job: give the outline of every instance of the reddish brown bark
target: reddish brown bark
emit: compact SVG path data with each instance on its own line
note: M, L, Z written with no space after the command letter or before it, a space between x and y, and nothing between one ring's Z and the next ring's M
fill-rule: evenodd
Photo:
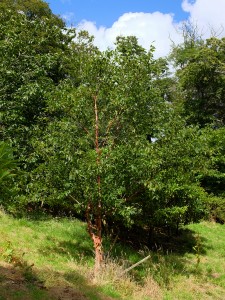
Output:
M100 270L103 259L102 238L102 213L101 190L101 180L100 175L97 175L96 182L97 180L98 189L98 193L97 206L93 207L91 200L88 204L86 214L87 221L88 227L88 232L93 242L95 253L95 266L94 271L95 277L99 271ZM95 121L95 148L97 156L96 161L97 167L99 166L100 162L99 136L99 124L98 115L97 96L93 96L94 103ZM94 215L94 220L91 219L90 214ZM96 206L96 201L95 204Z

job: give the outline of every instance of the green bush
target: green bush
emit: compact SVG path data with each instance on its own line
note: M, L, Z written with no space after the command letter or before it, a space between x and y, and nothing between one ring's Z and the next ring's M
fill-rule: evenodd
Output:
M209 198L206 200L206 205L208 210L209 216L211 219L217 222L224 224L225 222L225 198L221 197L218 197L214 196Z

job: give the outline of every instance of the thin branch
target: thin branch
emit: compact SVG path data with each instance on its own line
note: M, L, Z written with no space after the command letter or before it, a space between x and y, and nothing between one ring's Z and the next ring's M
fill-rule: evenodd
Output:
M70 198L77 203L77 204L82 205L78 200L71 195L69 195Z
M128 272L139 265L147 260L152 256L150 255L148 255L148 256L144 258L138 262L134 264L128 268L123 271L120 275L121 276L126 273Z
M109 257L110 254L117 241L119 236L117 235L114 240L110 247L109 251L108 251L106 256Z

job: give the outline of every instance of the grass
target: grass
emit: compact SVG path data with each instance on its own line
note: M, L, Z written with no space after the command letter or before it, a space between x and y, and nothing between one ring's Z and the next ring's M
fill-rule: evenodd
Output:
M29 299L33 300L44 299L64 299L63 295L71 299L86 300L107 300L111 299L132 300L146 300L150 299L159 300L194 299L192 300L204 299L223 300L225 293L225 226L220 224L205 222L190 225L185 227L182 235L173 240L173 248L158 247L154 252L146 248L135 250L125 245L117 244L105 264L101 274L93 281L92 275L93 259L92 244L86 231L86 225L78 220L65 218L52 218L32 219L26 218L16 219L1 212L0 217L0 299ZM126 268L149 254L150 259L127 273L122 273Z

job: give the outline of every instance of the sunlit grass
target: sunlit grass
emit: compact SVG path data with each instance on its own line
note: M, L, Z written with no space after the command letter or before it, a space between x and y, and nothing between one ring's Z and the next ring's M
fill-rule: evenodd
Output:
M104 266L101 274L93 281L93 267L94 261L92 243L86 231L86 224L76 219L62 218L44 218L40 219L24 218L16 219L1 212L0 219L0 262L7 261L12 264L22 272L26 283L26 291L31 299L52 299L48 291L61 287L70 287L82 293L88 299L124 299L143 300L154 299L158 300L173 299L208 299L223 300L225 293L225 226L218 224L206 222L186 226L186 235L180 236L177 241L180 249L168 251L161 249L154 252L145 247L139 250L135 250L130 247L117 243L113 249ZM124 270L147 255L151 256L146 262L124 274ZM5 278L0 277L0 298L8 295L3 294L2 289ZM37 279L45 287L46 291L36 286ZM18 291L18 299L23 299L23 291Z

